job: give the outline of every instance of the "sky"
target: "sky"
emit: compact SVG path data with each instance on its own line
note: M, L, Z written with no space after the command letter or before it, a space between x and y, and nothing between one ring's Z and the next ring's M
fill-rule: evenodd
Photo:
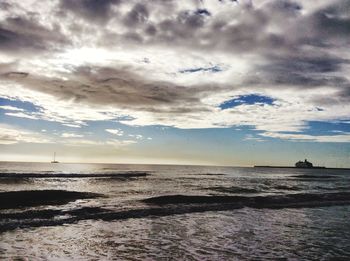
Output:
M305 158L317 165L332 167L350 167L350 2L346 0L291 1L287 0L154 0L150 1L120 0L52 0L48 1L18 0L0 0L0 161L50 161L55 151L60 162L90 162L253 166L258 165L291 165Z

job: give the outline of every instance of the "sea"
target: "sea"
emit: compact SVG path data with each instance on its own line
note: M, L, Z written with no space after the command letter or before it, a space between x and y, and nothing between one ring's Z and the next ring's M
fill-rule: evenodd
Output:
M163 165L152 165L33 163L1 162L0 170L0 260L350 260L350 170L277 168L253 168Z

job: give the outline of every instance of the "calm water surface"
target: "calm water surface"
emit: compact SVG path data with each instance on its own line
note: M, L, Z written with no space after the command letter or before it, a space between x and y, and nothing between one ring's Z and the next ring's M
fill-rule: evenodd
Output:
M181 214L172 214L183 209L181 204L153 206L141 200L166 195L180 195L235 196L255 199L259 197L276 198L280 201L293 194L314 195L332 195L350 192L350 171L246 168L182 166L146 165L80 164L8 163L2 162L0 166L0 174L8 173L9 176L0 178L0 192L31 190L62 190L99 193L105 197L75 200L66 204L25 207L10 209L0 209L0 222L0 260L17 258L27 260L277 260L350 260L350 204L335 202L326 206L309 205L305 208L281 204L278 208L266 207L254 207L244 205L224 211L214 211L207 205L201 205L199 212L187 207ZM80 220L70 219L71 211L86 208L102 209L114 213L123 213L107 220L108 214L96 215L82 214ZM136 172L148 172L149 176L120 179L114 179L103 177L78 177L82 174L114 174ZM47 210L58 210L65 214L59 214L54 217L37 216L25 218L18 213L42 213ZM76 178L49 177L50 174L77 174ZM27 173L43 174L45 178L20 178ZM153 215L148 211L152 208L162 209L162 215ZM137 215L129 214L136 210L140 210ZM10 217L5 215L15 213Z

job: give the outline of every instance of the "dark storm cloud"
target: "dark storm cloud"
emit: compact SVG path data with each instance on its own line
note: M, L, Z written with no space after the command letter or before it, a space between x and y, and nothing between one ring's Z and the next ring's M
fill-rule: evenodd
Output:
M182 9L175 5L169 7L174 9L168 10L170 14L159 18L151 13L164 4L161 2L145 2L141 4L135 4L121 19L124 24L128 33L119 34L107 30L103 30L102 39L98 40L100 44L106 43L110 46L124 42L131 42L135 41L137 44L141 42L145 45L158 45L176 48L202 49L217 52L227 52L231 53L242 52L256 52L273 48L285 48L285 40L284 36L266 31L271 22L282 21L289 16L297 16L289 9L298 10L300 7L295 4L284 1L283 4L277 4L258 9L248 5L233 5L228 7L228 11L232 11L232 15L221 17L215 15L205 8ZM270 9L276 9L281 13L279 17L277 15L271 16ZM128 37L131 33L134 37ZM233 18L236 23L232 23Z
M40 24L35 18L15 17L9 17L1 22L0 27L0 51L15 52L15 53L19 52L23 54L27 52L40 52L58 49L62 46L69 43L69 42L66 38L61 32L60 26L57 24L53 24L51 28L48 28Z
M118 5L123 5L127 3L120 0L61 0L59 5L62 14L68 12L78 17L83 17L87 23L93 25L97 22L105 22L113 17L125 25L125 30L121 33L104 28L100 29L103 36L98 40L99 44L115 45L124 42L142 43L148 45L166 45L170 47L191 48L201 48L213 51L222 51L231 53L242 52L267 53L279 51L280 52L297 51L305 45L311 45L330 44L330 39L334 34L347 33L350 27L348 18L338 16L346 12L348 6L345 1L337 1L329 6L314 13L302 16L300 12L303 8L302 4L295 1L277 0L269 1L257 7L253 4L246 4L242 1L236 4L227 5L227 11L232 12L231 16L223 17L217 16L210 10L204 7L189 9L184 9L175 1L147 1L135 3L130 1L131 8L121 17L115 17L112 8ZM14 40L19 38L18 33L8 28L2 28L1 36L3 44L9 47ZM156 10L164 12L166 6L170 15L158 19L156 15L150 16ZM31 39L23 38L23 45L29 46L33 44ZM267 29L271 26L280 28L279 32L272 32ZM37 47L42 48L47 47L38 40ZM325 30L328 35L325 40ZM293 19L291 23L288 19Z
M266 84L277 85L285 85L289 88L293 88L300 91L318 87L335 87L338 89L348 85L349 81L344 77L330 76L310 76L299 73L290 73L284 74L280 73L270 78L266 74L266 80L267 78ZM261 79L261 82L264 82L264 79Z
M214 52L241 53L247 53L251 52L263 55L279 52L281 55L299 51L306 46L326 47L337 45L349 37L349 17L344 17L344 8L339 8L345 1L339 1L332 3L326 8L307 14L302 14L303 7L301 2L287 1L281 1L273 0L258 7L254 5L241 4L229 5L226 10L233 14L220 17L206 8L182 9L175 5L171 6L173 9L171 15L159 18L151 15L154 10L162 6L162 2L144 2L140 4L136 4L121 18L128 32L121 35L105 30L99 42L103 44L105 38L107 44L115 45L123 41L141 43L145 45L159 45L177 48L183 48L209 50ZM269 28L278 28L275 32Z
M12 6L10 3L3 1L4 2L0 2L0 9L3 10L10 10Z
M144 23L147 21L149 14L149 12L145 4L138 3L128 12L124 18L124 24L128 26L133 26L139 24Z
M350 18L340 18L326 12L326 11L322 11L315 14L314 18L320 30L321 28L325 34L330 34L336 36L342 36L349 37L350 31Z
M339 90L338 92L331 96L319 96L309 100L315 104L318 104L324 106L331 106L338 105L349 104L350 102L350 84L347 89Z
M282 86L286 86L286 88L293 88L297 91L301 91L321 87L327 87L332 88L338 92L349 87L350 83L346 77L334 75L334 73L341 72L344 65L349 65L350 61L346 59L331 57L292 57L294 56L278 57L270 58L266 64L261 66L256 66L252 69L255 71L250 73L255 76L246 79L245 84L253 86L266 86L270 85L272 87L277 85L279 89Z
M350 2L345 0L346 1L335 1L335 3L331 4L327 7L315 12L312 16L319 30L326 34L331 34L332 36L336 36L347 37L349 40L350 26Z
M200 98L209 92L213 92L214 88L210 86L201 86L190 88L177 85L165 82L150 81L132 73L126 68L115 69L115 68L81 66L74 69L69 76L71 80L63 80L44 77L16 71L4 72L0 75L1 79L13 81L21 84L33 90L49 94L61 100L69 100L78 103L82 103L96 105L113 105L119 108L147 111L150 112L183 113L195 110L206 110L206 107L200 105Z
M12 28L10 21L3 21L0 33L0 46L7 49L25 48L42 49L47 49L52 42L66 41L68 37L76 37L78 32L91 34L95 32L88 29L89 25L94 26L101 23L105 23L113 17L113 23L119 23L119 26L124 26L123 30L115 30L116 26L100 28L94 40L99 45L108 47L132 43L150 46L158 45L174 48L179 48L209 50L214 52L241 53L254 53L262 55L274 53L287 54L292 51L297 52L305 46L312 46L323 47L332 46L349 38L350 23L349 16L346 16L349 5L346 1L337 1L324 8L309 14L302 15L303 6L301 2L284 0L272 0L260 5L248 4L243 1L233 4L222 3L227 5L227 15L222 16L205 7L205 1L191 9L183 9L177 1L155 1L131 2L119 0L60 0L58 7L60 11L57 17L60 21L61 25L65 25L65 14L69 13L74 16L84 18L85 24L73 24L70 20L66 27L71 35L63 35L60 31L58 25L41 28L41 33L37 30L31 33L32 28L21 30ZM19 21L12 23L23 24L24 28L34 22L25 17L18 17L14 19L27 20L23 22ZM115 11L124 5L128 5L125 12ZM279 29L275 31L268 30L270 27ZM159 17L159 13L165 14Z
M303 6L296 3L284 1L277 2L271 1L260 10L263 14L267 14L268 7L274 10L268 20L267 25L271 24L279 26L276 22L282 17L281 14L287 13L293 18L288 24L286 21L280 20L282 28L286 28L283 33L278 34L274 40L266 33L261 34L258 38L266 40L260 41L261 45L254 51L264 58L263 64L254 66L251 73L256 75L246 79L246 84L257 85L264 85L279 86L284 85L288 88L293 88L297 91L307 90L311 88L324 87L330 88L334 90L334 97L324 97L321 102L319 97L314 101L320 104L324 103L331 104L342 103L348 102L350 95L349 88L350 84L348 78L344 77L344 70L349 67L350 60L334 54L331 50L336 50L336 48L343 48L349 44L350 26L349 21L349 2L343 1L332 2L326 8L322 8L306 15L300 15ZM252 48L256 47L258 42L252 38L251 44Z
M202 107L201 98L219 91L226 91L272 85L271 87L284 85L297 91L326 86L336 89L335 95L343 95L343 100L350 95L348 88L349 83L343 72L344 67L349 66L349 59L336 56L333 48L349 46L350 21L348 1L333 1L326 7L310 9L310 12L303 12L305 7L301 1L275 0L260 2L260 4L223 1L220 5L227 4L225 12L219 13L205 5L205 1L191 7L185 5L181 7L180 1L66 0L60 0L58 7L60 10L48 25L44 25L28 15L24 16L9 16L0 23L0 50L16 52L21 50L40 51L49 51L69 44L69 38L77 43L75 48L87 46L95 48L119 48L124 51L143 50L161 51L166 50L176 51L184 56L196 53L209 60L213 54L232 56L251 55L252 59L247 62L251 68L250 74L246 74L241 87L235 85L231 82L214 86L191 86L185 87L169 82L150 81L145 75L133 73L134 67L99 67L90 65L78 67L63 75L68 80L52 79L46 77L12 69L2 74L2 78L19 82L24 86L52 95L61 99L84 103L102 105L109 104L117 107L154 112L159 111L187 112L193 110L206 110ZM199 71L209 73L216 72L205 64L174 69L181 74ZM210 61L214 65L218 61Z
M288 15L298 15L300 10L302 9L302 6L296 2L292 1L284 0L280 0L278 1L272 1L266 4L265 9L269 9L274 16L274 14L281 15L279 14Z
M176 47L192 46L193 48L201 39L201 35L196 36L204 26L206 19L206 15L201 14L193 10L182 10L177 13L174 13L173 18L168 18L162 19L158 21L149 21L144 29L145 34L150 37L144 39L143 35L139 35L139 38L143 39L146 45L166 45L175 46L176 44L180 44ZM141 23L139 22L144 22L147 19L142 15L143 19L130 18L130 13L126 17L127 24L131 26L130 30L134 30L134 26ZM108 37L108 32L105 36ZM142 27L144 24L142 23Z
M325 81L318 82L315 80L321 76L325 77L327 73L341 71L343 65L347 65L350 64L350 60L331 56L327 57L325 54L325 56L307 57L303 57L299 56L295 57L291 56L279 57L270 57L267 64L256 68L256 70L261 72L270 78L281 79L281 82L288 83L288 76L291 83L301 84L303 81L306 85L311 82L315 84L329 84L329 78ZM336 80L333 82L339 81L339 77L331 77Z
M68 11L85 19L88 21L99 22L106 22L113 14L111 7L120 3L120 0L61 0L60 2L61 14L64 14L64 12Z
M199 28L203 26L204 24L204 16L200 13L197 12L199 11L191 12L187 11L183 11L179 13L177 17L177 21L178 23L187 27L194 28Z

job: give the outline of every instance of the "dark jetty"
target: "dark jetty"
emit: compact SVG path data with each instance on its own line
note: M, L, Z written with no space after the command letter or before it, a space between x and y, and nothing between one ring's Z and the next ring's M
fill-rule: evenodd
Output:
M321 166L313 166L313 164L306 159L303 161L299 161L295 163L295 166L258 166L260 165L253 166L256 168L290 168L307 169L325 169L325 167Z
M302 169L318 169L337 170L350 170L350 168L332 168L321 166L315 166L310 162L306 159L303 161L299 161L295 163L295 166L278 166L260 165L255 165L254 168L285 168Z
M328 169L341 170L350 170L350 169L346 168L329 168L322 166L317 166L302 168L304 167L287 166L277 166L261 165L255 165L254 168L285 168L302 169L326 169L330 170Z
M101 195L93 193L86 192L82 192L59 190L25 190L23 191L0 192L0 209L13 209L23 207L28 207L46 205L60 205L65 204L78 199L86 199L100 197Z

